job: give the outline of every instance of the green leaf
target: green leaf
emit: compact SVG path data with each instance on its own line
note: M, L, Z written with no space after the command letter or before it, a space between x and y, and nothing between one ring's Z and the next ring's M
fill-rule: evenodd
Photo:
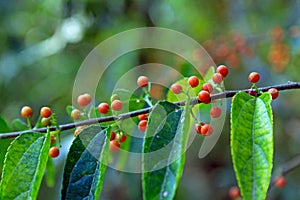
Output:
M6 139L0 139L0 166L1 170L3 166L5 156L7 149L8 148L11 141L12 140L8 138ZM0 116L0 133L5 133L10 132L10 128L9 128L8 124L4 118Z
M215 69L212 65L207 71L203 79L204 79L205 82L209 82L212 78L212 76L213 76L215 72Z
M110 133L110 128L104 130L99 126L89 126L83 130L76 138L73 142L67 157L63 178L62 199L78 199L80 196L80 199L99 199L100 194L104 177L106 170L106 165L101 162L109 156L107 154L109 145L109 141L106 135L107 132Z
M76 108L75 107L71 105L67 105L66 110L67 114L71 117L71 115L72 111Z
M173 199L183 171L185 159L185 154L190 127L190 106L187 104L184 109L176 105L166 101L159 101L154 107L149 117L149 122L145 137L143 149L143 161L142 166L143 170L142 179L144 200L153 199Z
M240 92L236 94L232 103L231 116L231 151L234 168L243 199L245 200L252 199L265 199L270 181L273 162L273 121L271 104L271 97L269 93L264 93L258 97L254 97L243 92Z
M126 141L122 143L120 148L123 150L121 152L120 150L117 158L116 169L117 170L121 171L126 165L128 161L128 156L131 152L130 153L131 141L131 135L127 134L126 137L127 135Z
M12 122L12 126L13 130L17 131L21 131L29 129L28 128L28 127L26 123L19 119L14 119Z
M4 163L5 155L9 146L9 144L10 144L12 140L9 138L5 138L7 139L0 139L0 171L1 173L2 169Z
M48 187L54 187L55 185L55 167L53 161L53 159L51 158L49 158L47 163L46 172L46 183Z
M36 199L46 166L48 158L48 153L50 146L50 138L49 134L45 134L37 133L31 132L33 133L28 133L22 134L15 139L11 144L6 155L5 161L0 188L0 199Z
M10 132L10 129L7 122L6 121L1 115L0 117L0 133L5 133Z

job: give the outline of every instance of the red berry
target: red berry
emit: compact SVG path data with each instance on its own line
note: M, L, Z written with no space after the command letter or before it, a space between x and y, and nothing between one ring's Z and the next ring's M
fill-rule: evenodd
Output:
M225 78L228 74L228 68L224 65L220 65L219 67L218 65L217 72L219 73Z
M54 135L50 135L50 143L51 145L54 144L56 139Z
M86 93L87 94L83 94L79 96L78 95L77 101L78 105L82 106L83 107L84 107L90 104L92 100L92 99L91 95Z
M28 106L24 106L23 108L22 106L21 113L22 117L27 118L32 116L33 112L32 108Z
M251 72L248 77L248 80L252 83L256 83L260 80L260 76L259 73L255 72Z
M99 112L103 114L107 114L108 113L110 108L108 104L106 103L100 103L98 107Z
M190 78L189 76L188 83L189 85L194 88L195 86L196 88L199 84L199 79L195 76L191 76Z
M147 125L148 121L146 120L141 120L138 124L138 128L141 132L145 132L147 128Z
M146 87L148 84L148 77L144 76L140 76L139 78L138 76L137 83L139 87Z
M116 136L115 132L113 131L112 130L110 137L110 141L114 140Z
M49 151L49 156L53 158L59 157L58 156L60 152L58 148L54 146L55 147L51 147Z
M123 134L121 138L119 140L120 143L122 143L126 141L127 136L124 134Z
M278 90L275 88L271 88L267 91L271 94L273 100L277 98L279 94Z
M235 187L231 187L229 190L229 195L231 199L235 199L241 197L240 191L238 187L234 186Z
M171 86L171 90L174 94L178 94L182 92L182 86L180 84L176 83L175 83Z
M120 111L122 108L122 101L118 100L114 100L111 104L111 106L112 110L116 111Z
M113 140L109 142L111 143L110 144L109 148L112 152L116 152L119 151L120 147L120 143L118 141L114 140Z
M198 122L200 123L196 123L194 126L195 131L199 134L201 134L201 127L205 124L202 122Z
M79 120L81 116L81 111L77 109L73 109L75 110L72 110L71 114L71 118L74 120Z
M50 108L48 107L42 107L40 111L40 115L45 118L49 118L52 114L52 112Z
M213 87L210 83L206 83L202 85L202 90L206 91L210 93L213 91Z
M221 113L222 115L222 111L220 107L216 106L217 107L213 107L210 111L210 115L214 118L216 118L220 117Z
M148 118L147 114L140 114L142 115L138 115L138 119L141 121L142 120L147 120Z
M286 184L286 181L284 177L283 176L279 176L275 178L274 182L275 186L279 188L283 188Z
M204 124L201 128L201 134L205 136L210 136L212 134L213 130L212 126L209 124Z
M223 78L222 74L218 73L215 73L212 77L213 82L217 84L221 84L223 80Z
M200 91L198 95L198 99L202 102L206 104L210 103L211 99L210 97L210 93L206 91L202 91L204 90Z

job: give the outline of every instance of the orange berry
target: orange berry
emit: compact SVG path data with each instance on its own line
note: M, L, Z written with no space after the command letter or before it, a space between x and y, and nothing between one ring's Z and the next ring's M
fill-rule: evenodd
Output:
M188 82L189 85L194 88L195 86L196 88L199 84L199 80L198 77L194 76L190 76L192 77L189 77Z
M116 111L120 111L122 108L122 101L118 100L114 100L111 104L111 106L112 110Z
M277 98L279 95L279 93L277 89L275 88L271 88L267 91L271 94L273 100Z
M202 85L202 90L206 91L210 93L213 91L213 87L210 83L206 83Z
M147 114L140 114L142 115L138 115L138 119L141 121L142 120L147 120L148 118Z
M21 113L22 117L27 118L32 116L33 112L32 108L28 106L24 106L23 108L22 106Z
M171 85L171 90L174 94L178 94L182 92L182 86L179 84L177 83L175 83Z
M112 130L110 137L110 141L114 140L116 136L115 132L113 131Z
M252 83L256 83L260 80L260 76L259 73L255 72L251 72L248 77L248 80Z
M54 135L50 135L50 144L53 145L54 144L56 139Z
M222 74L218 73L215 73L212 77L213 82L217 84L221 84L223 80L223 78Z
M198 122L200 123L196 123L194 126L195 131L199 134L201 134L201 127L205 124L202 122Z
M84 107L90 104L92 100L92 98L90 94L85 93L85 94L80 95L79 97L78 95L77 101L78 105L82 106L83 107Z
M51 147L49 151L49 156L53 158L59 157L58 156L60 152L58 148L54 146L55 147Z
M283 188L286 184L286 181L284 177L283 176L279 176L275 178L274 182L275 186L279 188Z
M220 117L221 113L222 115L222 111L220 107L216 106L217 107L213 107L210 111L210 115L214 118L216 118Z
M120 143L118 141L114 140L113 140L109 142L111 143L110 144L109 148L112 152L116 152L119 151L120 147Z
M49 118L52 114L52 110L48 107L42 107L40 111L40 115L45 118Z
M148 77L144 76L140 76L139 78L138 76L137 83L139 87L146 87L148 84Z
M225 78L228 74L228 68L224 65L220 65L219 67L218 65L217 72L219 73Z
M241 197L240 191L238 187L234 186L235 187L231 187L229 190L229 195L231 199L235 199Z
M203 91L203 90L199 92L198 97L199 101L200 101L206 104L210 103L211 100L209 92L205 91Z
M100 103L98 107L99 112L103 114L107 114L108 113L110 108L108 104L106 103Z
M212 134L213 130L212 126L209 124L204 124L201 128L201 134L205 136L210 136Z
M127 136L124 134L123 134L121 138L119 140L120 143L122 143L126 141Z
M74 120L79 120L81 117L81 111L77 109L73 109L75 110L72 110L71 114L71 118Z
M141 120L138 124L138 128L141 132L145 132L147 128L147 125L148 121L146 120Z

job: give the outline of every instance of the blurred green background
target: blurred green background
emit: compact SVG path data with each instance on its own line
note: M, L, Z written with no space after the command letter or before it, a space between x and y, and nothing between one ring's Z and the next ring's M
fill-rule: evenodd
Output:
M0 114L9 122L20 117L19 110L24 105L31 105L35 111L33 121L37 118L39 107L49 105L57 115L60 123L70 122L64 108L72 102L72 90L77 71L86 56L98 44L109 37L126 30L139 27L152 26L164 27L179 31L193 38L205 47L217 65L226 63L230 69L229 77L225 81L226 90L250 88L247 78L249 72L258 71L261 75L260 86L284 83L288 81L300 81L300 55L300 1L275 0L255 1L214 0L208 1L200 0L156 0L140 1L136 0L74 1L49 0L39 1L6 1L0 0L0 102ZM175 199L229 199L228 192L230 187L236 185L230 154L229 139L229 122L228 115L221 137L212 152L203 159L199 159L197 142L188 150L185 170ZM299 106L300 90L280 92L280 98L273 102L275 139L274 174L279 173L281 164L300 154L300 110ZM142 199L140 175L118 172L110 168L105 178L101 199ZM166 58L152 53L149 57L146 51L137 51L134 55L120 60L117 70L108 71L105 75L105 82L97 89L98 101L106 101L111 93L111 85L125 72L137 65L155 61L164 64ZM63 166L69 143L73 136L73 130L63 133L62 155L55 162L57 170L55 187L49 189L44 182L39 193L39 199L59 199ZM287 175L287 186L282 189L272 188L267 199L297 199L300 195L300 167Z

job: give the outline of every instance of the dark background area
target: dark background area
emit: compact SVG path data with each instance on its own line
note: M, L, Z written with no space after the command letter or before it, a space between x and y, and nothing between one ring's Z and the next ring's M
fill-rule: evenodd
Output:
M31 105L35 111L33 121L37 118L39 108L48 104L55 111L61 124L71 122L64 109L72 102L72 90L77 71L85 58L94 47L104 40L120 32L137 27L154 26L172 29L184 33L199 42L209 53L217 65L226 64L230 69L229 77L225 81L226 90L235 89L242 89L250 87L247 78L249 72L258 70L262 78L258 86L264 86L292 81L300 81L300 61L299 57L300 49L300 1L277 0L255 1L213 0L209 1L185 0L150 0L146 1L128 0L93 1L54 1L50 0L38 1L6 1L0 0L0 114L9 122L16 118L21 118L19 112L22 105ZM229 105L226 120L222 134L216 146L206 158L199 159L197 141L187 152L187 160L183 176L175 199L229 199L228 192L230 187L236 185L230 153L229 140ZM273 102L275 147L274 162L274 174L279 173L283 164L300 153L300 109L299 104L300 92L296 90L280 92L280 97ZM123 173L108 169L100 199L142 199L140 174ZM162 64L166 59L152 54L147 58L147 52L137 51L134 55L119 61L117 70L108 71L105 75L105 82L97 90L99 100L106 101L111 93L110 89L118 77L136 65L154 61ZM54 161L57 167L56 185L51 189L43 182L38 199L58 199L60 195L61 179L65 157L73 134L72 130L63 133L62 155ZM296 169L286 176L287 185L284 189L271 188L267 199L297 199L299 195L300 170Z

